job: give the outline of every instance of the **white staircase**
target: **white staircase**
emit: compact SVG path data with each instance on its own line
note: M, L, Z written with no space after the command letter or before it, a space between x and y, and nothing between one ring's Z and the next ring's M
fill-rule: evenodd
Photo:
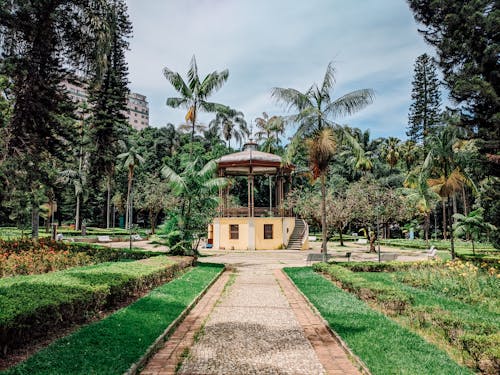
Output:
M302 248L303 241L304 237L308 235L307 231L306 230L306 224L303 219L297 218L295 220L295 226L288 243L287 249L292 250L301 250Z

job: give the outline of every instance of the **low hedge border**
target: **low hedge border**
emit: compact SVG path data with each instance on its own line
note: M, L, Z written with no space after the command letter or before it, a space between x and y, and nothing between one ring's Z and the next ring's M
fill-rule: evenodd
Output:
M61 329L77 323L84 323L100 311L109 309L134 296L172 279L179 271L192 263L192 258L182 258L176 263L163 256L148 259L128 262L109 263L77 268L40 275L19 276L0 279L0 293L3 297L0 301L0 350L5 354L10 348L23 346L33 339L47 336L48 332Z
M179 318L210 285L220 274L224 269L223 265L202 263L185 273L180 277L155 289L138 301L98 322L83 327L74 333L58 340L25 361L1 374L8 375L35 374L121 374L131 371L136 371L134 364L140 360L167 327L172 326Z
M405 262L396 261L382 262L378 262L367 261L363 262L330 262L330 264L337 265L348 269L354 272L392 272L405 271L411 269L420 268L431 267L436 265L436 261L427 261Z
M389 314L401 314L408 306L412 300L411 296L397 289L381 283L375 282L368 282L351 271L338 265L323 263L317 263L313 265L314 271L326 274L335 281L339 283L342 288L357 295L361 299L367 301L376 300Z

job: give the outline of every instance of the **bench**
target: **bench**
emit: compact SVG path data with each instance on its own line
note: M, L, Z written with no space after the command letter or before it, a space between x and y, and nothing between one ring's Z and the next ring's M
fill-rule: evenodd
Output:
M132 240L134 241L138 241L142 240L142 237L138 234L134 234L136 235L132 235Z
M437 249L433 246L432 246L427 253L428 259L435 259L437 255Z
M98 236L97 238L98 242L110 242L112 241L110 237L107 235L103 236Z
M324 254L320 253L315 253L313 254L308 254L307 258L306 259L308 265L310 265L313 261L322 262L324 259ZM327 262L332 256L333 255L327 254L326 257Z
M368 240L364 238L360 238L354 243L359 244L366 245L368 242Z
M380 260L383 261L393 261L397 259L398 254L392 253L381 253L380 256Z

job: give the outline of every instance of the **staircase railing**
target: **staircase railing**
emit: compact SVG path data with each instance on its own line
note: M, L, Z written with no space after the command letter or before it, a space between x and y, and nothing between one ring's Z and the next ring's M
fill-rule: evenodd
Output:
M305 242L309 232L308 227L307 221L306 223L305 220L301 219L304 225L304 228L301 234L301 245L303 246Z

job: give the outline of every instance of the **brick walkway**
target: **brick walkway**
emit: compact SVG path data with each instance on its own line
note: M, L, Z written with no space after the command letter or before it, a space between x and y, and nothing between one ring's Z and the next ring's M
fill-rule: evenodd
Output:
M142 375L174 374L178 363L182 360L182 355L189 347L189 355L177 373L184 374L359 374L318 316L314 314L307 303L294 286L279 269L284 266L303 265L305 255L285 254L246 253L248 254L228 254L214 258L206 258L206 261L230 264L237 269L237 276L234 283L221 298L221 293L228 278L227 272L214 285L201 300L162 349L150 360ZM198 342L194 343L194 337L206 320L204 330Z
M163 348L158 351L148 363L141 373L144 375L160 375L175 374L177 364L182 360L182 356L185 350L190 348L194 343L194 335L201 329L202 325L212 310L215 304L220 297L225 285L229 278L229 272L224 272L201 299L171 336Z

